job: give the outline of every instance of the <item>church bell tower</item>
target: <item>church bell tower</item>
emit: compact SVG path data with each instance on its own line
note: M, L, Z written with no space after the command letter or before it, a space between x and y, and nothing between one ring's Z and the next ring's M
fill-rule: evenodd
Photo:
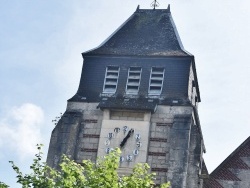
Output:
M107 39L98 47L92 50L82 53L83 61L82 73L78 90L74 96L68 100L66 111L52 132L47 161L51 167L57 167L61 155L65 154L79 163L83 160L88 159L95 161L97 157L105 155L116 147L120 147L122 152L120 159L120 173L129 173L135 163L148 163L151 167L151 171L157 174L156 184L170 181L173 188L195 188L202 187L203 181L203 175L207 173L203 157L205 150L197 107L200 101L200 95L194 56L185 50L183 46L170 12L170 6L166 9L142 9L138 6L137 10Z

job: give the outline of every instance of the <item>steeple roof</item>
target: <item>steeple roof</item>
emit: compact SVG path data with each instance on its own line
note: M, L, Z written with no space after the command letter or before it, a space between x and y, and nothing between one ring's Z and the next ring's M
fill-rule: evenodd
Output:
M136 56L193 56L186 51L183 46L176 28L170 12L170 6L168 6L168 9L139 9L139 5L137 9L134 13L128 20L124 23L105 41L98 47L92 50L83 53L83 56L94 55L101 55Z

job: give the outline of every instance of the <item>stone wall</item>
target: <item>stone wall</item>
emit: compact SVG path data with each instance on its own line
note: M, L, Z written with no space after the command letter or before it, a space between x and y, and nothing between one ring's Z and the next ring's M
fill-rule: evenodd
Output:
M193 122L191 128L190 142L189 153L189 163L188 170L187 183L187 187L195 187L195 185L199 185L199 187L202 187L203 182L200 177L201 176L201 172L203 159L203 150L202 146L201 135L197 126L195 122Z
M111 110L110 115L110 119L113 120L121 120L136 121L143 121L144 119L144 114L143 112L129 111L122 110L118 111Z
M80 163L84 160L90 159L91 161L95 162L97 158L97 151L98 147L101 128L101 124L103 117L103 112L99 109L96 108L98 104L99 103L83 103L69 102L67 108L68 111L76 110L81 112L83 118L81 124L81 129L79 130L78 139L78 144L77 146L75 160Z
M196 166L197 161L194 162L195 159L200 161L201 155L196 154L197 147L199 148L198 152L201 152L201 138L196 137L195 135L197 128L194 124L193 115L193 107L162 106L158 106L157 110L151 117L151 123L149 145L148 162L151 167L151 171L155 172L157 175L156 183L160 184L170 180L172 187L190 187L194 188L199 186L197 184L199 177L198 175L200 167ZM189 175L189 180L195 176L194 182L187 181ZM191 132L193 125L195 129L194 133ZM189 154L192 153L192 156ZM191 136L193 137L191 140Z
M147 112L136 112L124 110L112 111L106 110L102 111L96 108L99 103L85 103L69 102L65 113L54 130L52 134L48 157L49 165L54 166L58 163L58 159L61 154L65 153L75 160L80 163L86 159L96 162L101 130L103 120L108 119L112 121L131 122L136 125L136 122L143 125L143 122L149 122L149 132L147 141L148 145L146 162L151 166L151 171L156 173L156 183L159 184L170 181L173 188L186 187L198 188L197 182L199 182L199 165L202 160L201 137L197 131L193 116L193 107L189 106L167 106L159 105L155 113L151 115Z
M60 161L61 157L62 154L66 154L68 156L72 159L76 158L75 157L76 150L78 139L77 139L81 125L82 117L82 113L74 111L69 112L67 110L57 124L52 133L51 136L50 144L47 158L47 162L49 166L57 168Z

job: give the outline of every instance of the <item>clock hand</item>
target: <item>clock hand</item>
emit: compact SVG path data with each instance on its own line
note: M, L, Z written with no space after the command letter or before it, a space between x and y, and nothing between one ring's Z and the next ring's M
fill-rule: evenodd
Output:
M122 141L120 144L120 147L123 147L127 141L128 139L134 131L134 129L130 129L130 130L126 136Z

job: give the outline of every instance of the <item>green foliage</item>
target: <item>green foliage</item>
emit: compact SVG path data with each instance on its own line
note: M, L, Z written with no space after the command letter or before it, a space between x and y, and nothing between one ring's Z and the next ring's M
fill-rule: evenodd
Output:
M27 174L23 175L23 174L20 170L14 163L13 161L9 161L12 165L13 170L17 173L16 179L17 177L17 183L21 184L23 188L27 188L32 187L36 188L40 187L53 188L54 186L55 185L53 176L51 177L47 175L47 172L52 172L50 173L56 172L45 164L47 163L41 162L42 158L42 154L41 149L42 145L37 145L38 152L35 156L35 159L33 159L33 163L30 167L30 168L33 172L31 174Z
M88 160L83 161L83 165L85 168L84 173L87 178L87 186L92 188L97 187L111 187L115 188L119 187L119 181L120 179L118 175L117 170L119 166L119 156L121 152L118 148L116 151L112 152L107 156L103 157L102 159L98 159L96 165L90 161Z
M9 186L4 183L0 181L0 188L8 188Z
M60 164L60 171L50 168L45 162L41 162L42 158L42 154L41 149L42 145L37 145L38 150L38 154L36 154L33 163L30 167L33 173L23 175L23 174L15 164L11 160L12 167L17 174L17 183L21 184L23 188L31 188L29 187L38 188L82 188L147 188L151 188L155 187L154 178L155 180L155 173L150 173L148 172L150 168L148 164L138 164L134 167L132 175L127 176L122 176L120 177L117 171L119 166L119 157L122 152L118 148L105 157L98 159L96 164L88 160L84 160L82 165L75 162L64 155ZM171 185L168 183L160 185L160 188L167 188ZM7 188L8 186L0 182L0 188Z

